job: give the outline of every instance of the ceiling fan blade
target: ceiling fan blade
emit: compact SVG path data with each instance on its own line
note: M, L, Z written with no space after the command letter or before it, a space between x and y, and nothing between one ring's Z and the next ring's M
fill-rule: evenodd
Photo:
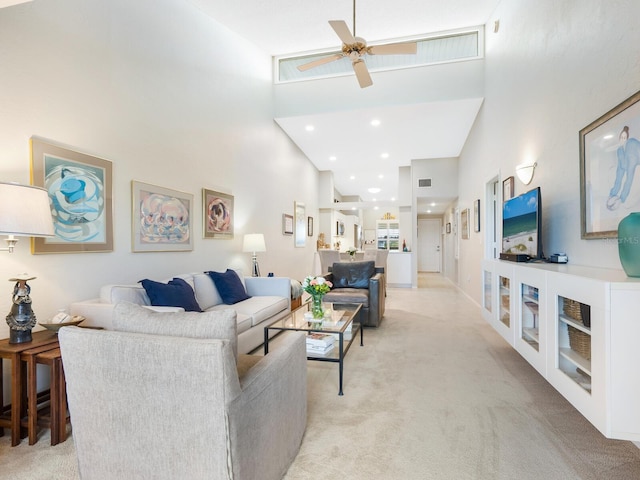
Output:
M356 43L356 39L350 31L345 21L341 20L330 20L329 23L336 33L342 42L347 45Z
M373 84L371 77L364 61L359 60L354 62L353 63L353 68L359 84L361 88L365 88Z
M338 60L344 56L343 54L335 54L330 56L326 57L301 65L297 66L299 71L305 71L324 64L332 62Z
M397 43L382 45L371 46L367 48L367 53L374 55L406 54L417 54L417 42L410 42L408 43Z

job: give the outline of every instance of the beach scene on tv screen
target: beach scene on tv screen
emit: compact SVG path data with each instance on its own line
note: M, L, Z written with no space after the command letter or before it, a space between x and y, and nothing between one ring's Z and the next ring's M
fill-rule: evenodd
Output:
M504 203L503 214L503 232L502 249L503 253L522 254L526 254L532 257L537 257L537 237L538 195L537 188L531 191L517 197L511 199Z

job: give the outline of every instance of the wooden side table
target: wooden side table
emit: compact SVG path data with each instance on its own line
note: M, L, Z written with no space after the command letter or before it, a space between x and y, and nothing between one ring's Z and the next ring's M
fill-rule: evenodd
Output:
M18 344L10 344L8 339L4 339L0 340L0 410L4 408L3 375L3 360L7 359L11 361L11 405L9 418L1 411L0 420L0 436L4 434L4 428L11 428L11 442L12 446L18 445L23 437L21 425L21 419L26 415L26 399L27 395L25 377L26 379L26 364L21 361L21 353L26 350L36 348L44 345L57 344L57 333L45 330L32 333L32 341Z
M23 351L20 359L27 364L27 396L28 400L27 417L27 426L30 446L37 442L37 430L38 424L51 429L51 445L55 445L66 440L67 409L66 404L66 387L60 349L58 343L50 344ZM50 369L49 412L48 419L40 416L38 411L39 397L37 391L37 364L48 365Z

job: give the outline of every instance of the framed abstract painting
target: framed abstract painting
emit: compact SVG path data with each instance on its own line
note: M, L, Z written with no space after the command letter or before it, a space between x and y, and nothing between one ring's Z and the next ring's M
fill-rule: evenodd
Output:
M214 191L202 188L203 214L203 238L233 239L234 233L234 198L232 195Z
M47 189L49 196L55 236L50 238L32 238L32 253L37 254L62 253L113 252L112 164L110 161L83 153L33 136L30 140L31 160L31 184Z
M193 251L193 224L192 220L193 202L193 195L186 193L136 181L132 181L132 252L141 252Z

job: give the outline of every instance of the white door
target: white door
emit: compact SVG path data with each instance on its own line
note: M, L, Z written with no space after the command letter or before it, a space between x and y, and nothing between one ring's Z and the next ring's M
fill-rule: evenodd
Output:
M418 271L427 272L441 272L441 267L442 251L441 253L442 224L441 219L433 218L435 219L418 219Z

